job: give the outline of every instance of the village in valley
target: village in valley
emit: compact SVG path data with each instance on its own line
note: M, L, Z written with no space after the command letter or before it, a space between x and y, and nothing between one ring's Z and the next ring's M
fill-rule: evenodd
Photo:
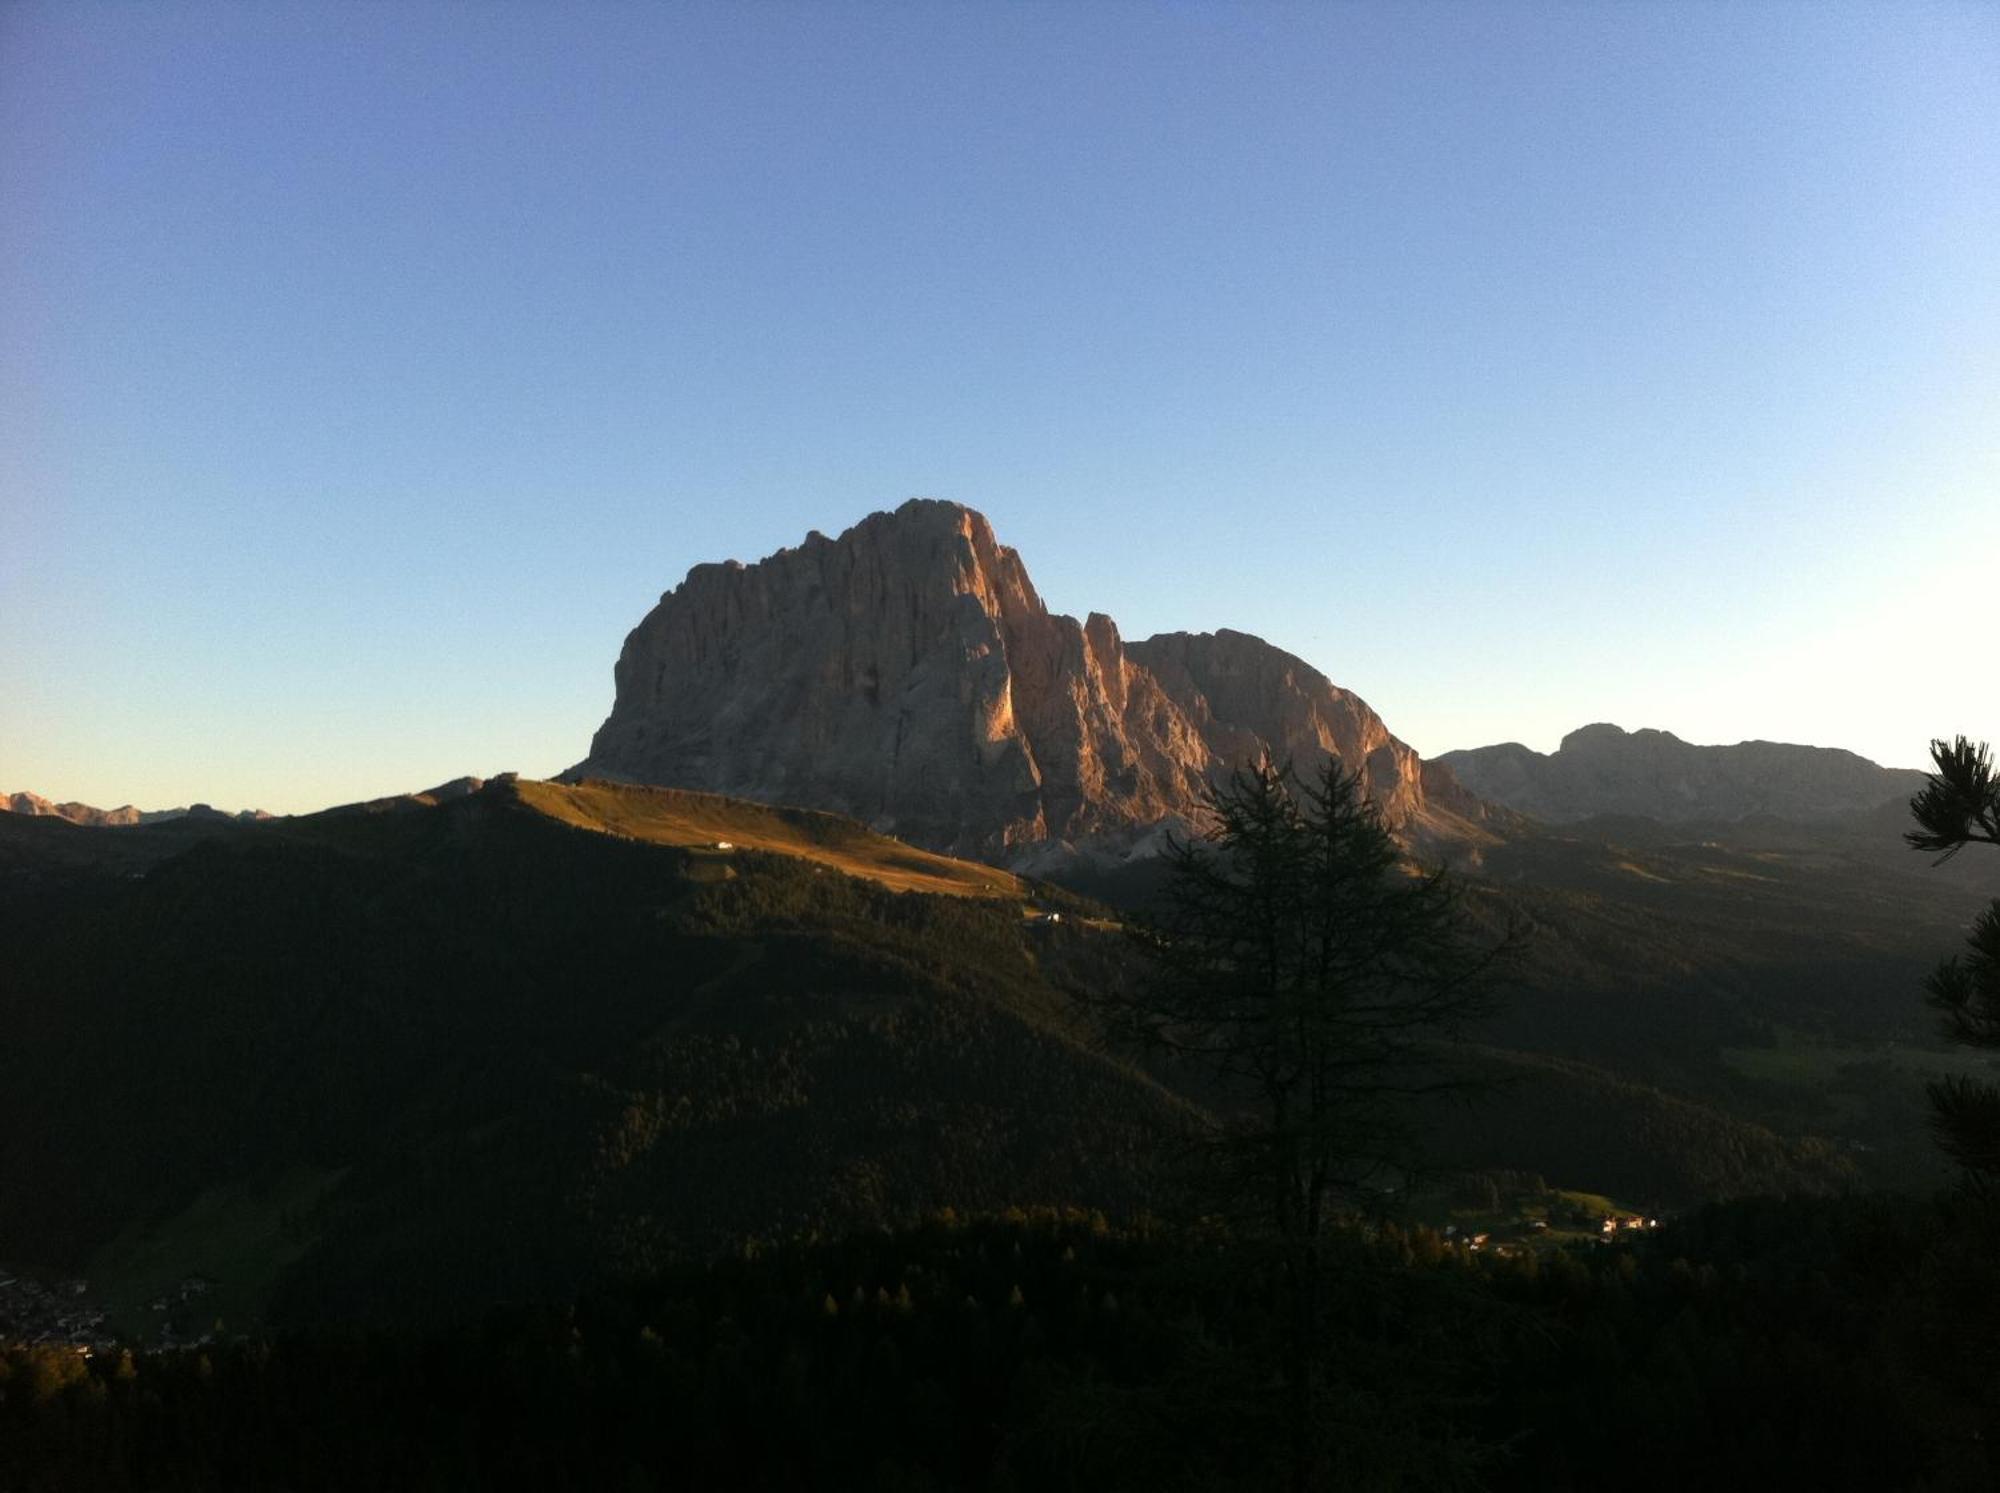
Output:
M89 1281L78 1278L47 1280L26 1272L0 1265L0 1347L71 1347L84 1356L124 1347L167 1349L205 1346L217 1340L219 1325L203 1310L216 1283L204 1275L190 1275L144 1304L145 1332L122 1332L111 1326L109 1309L92 1293Z
M1635 1243L1663 1225L1663 1217L1654 1210L1633 1208L1601 1194L1552 1187L1539 1176L1493 1172L1439 1180L1404 1197L1402 1212L1435 1232L1447 1247L1504 1256L1555 1249Z

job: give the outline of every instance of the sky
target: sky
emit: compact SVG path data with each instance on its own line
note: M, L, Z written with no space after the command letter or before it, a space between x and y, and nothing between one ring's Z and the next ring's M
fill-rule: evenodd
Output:
M1358 693L1423 754L1514 739L1544 751L1588 721L1666 728L1697 743L1760 738L1845 746L1890 765L1921 765L1931 736L2000 733L2000 7L1983 4L737 4L0 5L0 788L107 805L314 808L504 769L545 776L578 761L609 706L623 636L696 562L760 556L922 494L984 511L1056 611L1111 613L1127 636L1232 626L1291 649Z

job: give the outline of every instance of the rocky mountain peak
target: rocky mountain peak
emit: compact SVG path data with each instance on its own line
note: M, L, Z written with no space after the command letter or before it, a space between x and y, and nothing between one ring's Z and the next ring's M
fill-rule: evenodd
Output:
M1021 861L1054 846L1129 837L1196 812L1204 784L1260 753L1310 769L1330 754L1360 770L1391 823L1414 827L1481 808L1445 773L1430 773L1365 704L1301 660L1245 633L1173 634L1127 643L1110 617L1092 612L1084 621L1048 612L1016 551L999 543L983 515L955 503L916 499L829 539L818 533L755 564L699 564L629 634L617 665L614 708L572 776L596 775L836 810L936 849Z
M1579 727L1566 734L1559 744L1558 751L1589 750L1596 748L1614 749L1636 737L1656 739L1665 742L1679 742L1671 732L1645 728L1631 733L1614 723L1598 722Z
M73 801L57 803L31 792L22 791L0 795L0 811L31 817L56 817L78 824L97 827L124 827L182 818L221 819L252 821L273 817L263 810L248 810L230 814L201 803L186 807L146 811L127 805L108 810Z

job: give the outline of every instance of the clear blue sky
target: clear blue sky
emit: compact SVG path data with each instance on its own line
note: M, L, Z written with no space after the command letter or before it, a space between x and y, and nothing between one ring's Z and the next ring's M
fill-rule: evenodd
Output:
M1795 5L428 5L8 4L0 13L0 786L95 802L306 808L504 768L545 775L576 761L606 709L623 634L696 561L759 555L921 493L985 510L1060 611L1107 610L1129 634L1235 625L1295 650L1362 695L1424 753L1515 738L1544 749L1588 720L1667 727L1692 740L1801 739L1914 765L1933 733L2000 731L2000 6Z

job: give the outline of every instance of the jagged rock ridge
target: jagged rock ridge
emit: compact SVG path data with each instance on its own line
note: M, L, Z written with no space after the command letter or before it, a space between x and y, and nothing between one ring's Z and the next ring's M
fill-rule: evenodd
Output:
M1196 813L1205 782L1261 752L1310 770L1330 754L1361 771L1389 822L1412 832L1457 827L1484 809L1445 772L1427 768L1364 703L1297 658L1244 633L1168 634L1127 644L1110 618L1094 612L1084 621L1048 612L1015 551L998 543L985 517L957 504L915 499L891 513L876 513L833 540L818 533L749 567L734 561L697 566L628 636L616 668L616 703L572 777L602 776L835 810L934 849L1024 862L1050 847L1120 840Z
M263 810L246 810L232 814L201 804L164 810L143 811L127 805L112 809L102 809L78 802L57 803L34 793L23 791L0 796L0 810L32 817L58 817L77 824L105 827L123 827L188 817L250 821L272 817Z
M1914 770L1885 768L1846 750L1760 741L1708 746L1690 744L1663 730L1626 730L1601 722L1570 732L1554 754L1537 753L1516 742L1445 753L1434 761L1448 767L1471 791L1513 810L1558 823L1605 814L1636 815L1664 821L1734 821L1762 815L1803 822L1823 822L1874 809L1921 786L1926 774Z

